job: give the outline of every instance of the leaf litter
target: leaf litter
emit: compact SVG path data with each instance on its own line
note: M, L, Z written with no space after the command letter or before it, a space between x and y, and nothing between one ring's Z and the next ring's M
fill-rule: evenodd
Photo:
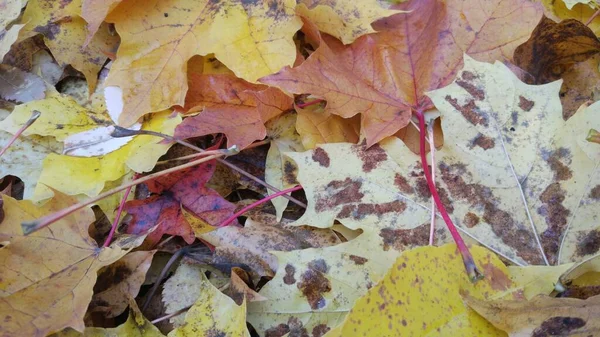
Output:
M5 1L0 19L0 100L2 216L0 220L0 294L3 335L60 336L182 336L192 334L227 336L465 335L533 336L594 334L598 326L596 302L600 292L598 202L599 198L598 50L598 5L591 1L494 0L475 6L471 0L412 0L396 4L363 0L351 5L333 1L204 1L170 0L151 6L142 1ZM483 278L472 284L458 256L471 255ZM456 241L441 220L457 227L468 246ZM418 157L430 140L429 162ZM432 195L440 202L432 211Z

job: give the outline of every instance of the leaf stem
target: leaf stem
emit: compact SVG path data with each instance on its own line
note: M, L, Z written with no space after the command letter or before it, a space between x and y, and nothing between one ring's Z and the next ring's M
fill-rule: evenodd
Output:
M68 215L73 213L78 210L90 205L104 198L133 186L140 184L174 172L198 165L205 162L212 160L231 153L231 150L217 150L213 151L207 151L203 154L207 156L196 160L158 172L146 176L132 181L128 183L105 192L97 196L76 204L70 206L59 211L31 221L22 222L21 224L24 235L28 235L53 223Z
M167 315L160 317L151 321L152 324L155 324L164 320L169 319L173 317L183 313L189 310L193 305L190 305Z
M456 227L453 223L442 202L432 178L427 162L425 147L425 141L426 128L423 111L414 111L419 121L420 147L420 154L422 167L428 184L429 189L440 213L446 224L460 252L468 275L471 281L475 282L483 277L483 274L479 271L469 250L459 233Z
M302 189L302 186L299 185L285 190L283 190L268 196L253 203L243 208L222 222L218 227L223 227L228 225L246 212L251 209L259 205L267 202L276 197Z
M24 131L28 128L40 117L41 113L41 112L37 110L33 110L32 114L31 116L21 128L14 134L8 142L0 151L0 158L8 149Z
M434 136L433 123L430 123L427 127L427 131L429 135L430 156L431 160L431 174L433 183L435 188L435 166L436 168L435 159L435 149ZM433 247L434 241L436 213L435 201L432 197L431 204L431 221L430 228L429 245Z
M129 186L126 190L123 196L119 205L117 213L111 227L111 229L102 247L104 248L109 246L111 242L119 222L126 202L133 187L134 186ZM138 178L137 174L135 174L133 180L134 180Z
M314 105L324 102L324 100L322 99L317 99L312 101L301 103L297 103L296 106L300 108L303 108Z
M589 26L592 21L599 15L600 15L600 9L598 9L587 21L585 25L588 26Z
M142 134L156 136L179 144L194 150L200 153L206 151L190 143L162 133L148 130L129 130L115 125L115 131L110 135L114 137L125 137ZM239 167L223 159L220 158L216 160L222 164L239 173L257 183L275 192L280 192L281 190L269 184ZM307 208L306 204L291 196L284 195L282 196L293 202L303 208ZM264 140L259 142L254 143L244 149L248 149L270 143L270 141Z

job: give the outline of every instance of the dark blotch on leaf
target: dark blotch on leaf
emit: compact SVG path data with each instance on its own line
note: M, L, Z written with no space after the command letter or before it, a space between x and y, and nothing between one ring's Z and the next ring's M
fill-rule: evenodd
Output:
M475 146L481 147L482 149L487 150L495 147L495 140L480 133L473 139L471 147L472 148Z
M600 200L600 185L596 185L591 191L589 195L589 197L596 200Z
M360 202L365 195L359 191L363 183L347 178L344 180L334 180L327 184L326 189L322 194L322 198L318 199L315 207L318 212L321 212L332 209L340 205L348 204L358 202Z
M312 337L321 337L325 335L330 329L326 324L319 324L315 326L312 331Z
M394 180L394 184L401 192L406 194L410 194L414 193L414 188L408 183L407 179L400 174L396 172Z
M469 228L472 228L478 224L480 220L478 216L475 214L471 212L469 212L464 216L463 223L464 225Z
M534 102L530 100L529 100L522 96L519 96L519 102L518 106L523 110L525 111L529 111L533 108L534 104Z
M476 110L480 109L476 105L474 100L470 100L464 105L458 104L458 100L448 95L444 99L453 106L457 110L462 114L465 119L475 126L480 124L484 126L488 126L488 122L486 117L479 111Z
M295 268L295 267L289 264L286 264L285 269L286 274L283 279L284 283L288 285L294 284L296 281L295 277L294 277L296 269Z
M317 260L314 260L308 263L308 268L301 276L301 280L297 285L298 289L303 293L312 309L315 310L325 307L326 301L323 294L331 291L331 285L329 279L324 275L328 272L328 267L326 263L322 258Z
M546 320L537 328L532 332L532 337L540 337L561 336L572 335L572 331L576 330L585 326L586 325L586 321L578 317L553 317Z
M106 267L101 270L99 274L98 279L94 287L94 292L99 293L104 291L122 282L126 279L132 274L132 270L121 261L117 261L111 265Z
M362 265L368 261L368 259L366 258L355 255L350 255L349 258L351 260L356 264L358 265Z
M320 166L327 167L331 166L330 165L330 159L326 151L321 148L316 148L313 152L312 159L320 164Z
M577 245L576 252L579 257L595 254L600 250L600 229L595 229L585 234L578 235Z
M352 151L360 158L363 163L362 168L363 172L368 173L375 169L382 162L386 161L388 158L387 154L383 148L378 145L374 145L369 148L366 147L366 141L363 141L363 143L356 145L352 147Z

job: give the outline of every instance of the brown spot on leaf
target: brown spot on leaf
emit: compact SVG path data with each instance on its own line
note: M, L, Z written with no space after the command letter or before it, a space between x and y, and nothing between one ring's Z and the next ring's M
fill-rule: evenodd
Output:
M209 329L204 336L209 337L227 337L228 334L225 332L215 328L213 327Z
M463 71L461 75L462 79L466 81L471 81L478 77L470 71Z
M361 201L364 196L360 191L363 182L353 180L347 177L344 181L336 180L330 182L326 187L326 191L321 199L318 199L315 207L318 212L322 212L326 210L335 208L337 206L344 204L348 204Z
M350 255L349 258L351 260L356 264L358 265L362 265L368 261L368 259L366 258L355 255Z
M296 281L295 276L294 278L295 272L295 267L289 264L286 264L285 269L286 274L283 279L284 283L288 285L294 284Z
M585 234L578 235L577 245L576 252L579 257L582 257L588 255L596 254L600 249L600 229L595 229Z
M497 205L499 203L488 186L477 184L469 184L464 181L471 175L464 164L445 165L442 161L439 166L441 173L441 177L448 189L452 199L466 201L471 207L478 208L483 208L483 214L482 219L491 226L492 231L506 244L515 249L516 254L528 262L534 264L542 263L541 257L533 235L529 229L528 224L518 223L509 212L499 209Z
M478 216L475 214L471 212L469 212L464 216L463 223L464 225L469 228L472 228L478 224L480 220Z
M600 200L600 185L596 185L591 191L589 195L589 197L596 200Z
M289 161L285 161L284 166L284 180L289 184L293 185L298 184L296 177L297 173L297 168L294 164Z
M39 26L33 29L35 32L40 33L45 37L50 40L54 40L59 33L61 32L60 25L57 23L49 22L48 24L43 26Z
M357 205L345 205L340 212L335 216L339 219L342 219L351 217L357 220L363 219L365 216L374 214L378 216L388 213L402 213L406 208L406 203L397 200L395 201L379 204L366 204L362 203Z
M453 106L456 110L460 111L464 118L468 120L471 124L476 125L482 124L480 125L488 126L488 122L486 117L484 116L482 112L476 110L480 109L476 105L474 100L469 100L466 104L462 106L458 104L458 100L448 95L444 99Z
M398 188L401 192L408 194L414 193L414 188L408 183L407 179L397 172L395 175L394 183Z
M560 148L557 150L552 152L546 161L549 165L552 171L554 171L554 180L560 180L558 181L567 180L572 177L572 172L568 166L563 163L563 160L568 160L570 165L570 151L565 148Z
M546 320L538 327L532 332L532 337L539 337L562 336L573 335L572 331L581 328L586 325L586 321L578 317L564 317L558 316L556 317L552 317Z
M425 177L422 177L416 180L416 187L417 193L421 198L426 199L430 199L431 197L431 193L429 189L427 181Z
M282 323L277 326L265 330L265 337L280 337L285 335L289 333L288 337L309 337L308 331L303 327L303 323L296 317L289 317L287 324Z
M330 329L326 324L319 324L315 326L312 331L312 337L321 337L325 335Z
M485 93L482 89L478 88L470 82L462 80L457 80L456 83L458 85L464 89L476 100L477 100L481 101L485 99Z
M529 111L533 108L534 104L534 102L525 98L526 97L520 96L519 97L519 102L518 106L523 110L527 112Z
M388 157L384 149L377 144L367 148L364 140L363 143L352 147L352 151L360 158L363 163L362 168L365 173L369 173L374 169L382 162L386 161Z
M595 296L600 295L600 286L596 285L588 286L575 286L571 285L563 292L557 295L557 297L577 298L584 300L591 297Z
M327 304L323 294L331 291L331 285L329 280L325 275L328 271L328 267L324 259L317 259L319 260L314 260L308 263L308 268L301 276L301 281L297 285L307 300L313 310L321 309Z
M473 139L471 147L472 149L474 146L478 146L486 150L493 148L494 148L495 144L495 140L480 133L480 134Z
M489 284L491 285L492 289L500 291L508 289L512 283L511 279L501 270L495 266L491 263L487 263L483 265L485 278L487 279Z
M383 239L384 246L384 250L387 251L391 248L400 251L404 250L410 247L417 246L427 245L429 241L430 230L428 225L422 225L412 229L405 229L383 228L378 235Z
M320 166L327 167L331 166L330 165L330 159L326 151L321 148L316 148L313 152L312 159L320 164Z
M549 185L540 196L539 198L543 205L538 208L538 214L544 217L548 228L541 234L540 239L550 263L554 264L556 260L561 238L567 224L567 219L571 212L563 206L562 203L565 199L566 192L562 188L558 182L556 182Z
M111 265L103 268L99 274L98 279L94 287L94 292L99 293L111 288L127 279L132 273L132 271L125 263L121 261L117 261Z

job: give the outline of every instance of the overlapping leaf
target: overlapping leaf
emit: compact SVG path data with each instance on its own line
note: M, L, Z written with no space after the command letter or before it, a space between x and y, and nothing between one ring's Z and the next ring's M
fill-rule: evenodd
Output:
M397 8L410 10L420 15L398 14L378 22L375 26L379 33L362 37L346 48L340 42L326 37L315 52L299 67L285 68L276 74L260 79L265 83L277 86L294 93L308 93L322 97L327 101L329 112L347 118L360 113L362 117L361 133L367 140L369 146L393 134L408 123L412 109L422 111L432 108L431 102L425 97L424 93L448 84L460 68L464 52L480 60L510 59L515 48L526 40L542 15L541 5L519 0L500 0L487 3L486 10L469 10L468 2L461 0L447 1L425 0L402 4Z

